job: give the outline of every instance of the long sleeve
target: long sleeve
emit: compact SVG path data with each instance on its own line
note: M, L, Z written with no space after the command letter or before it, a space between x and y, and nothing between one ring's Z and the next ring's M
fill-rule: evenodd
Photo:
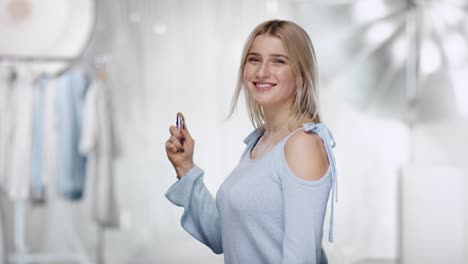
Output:
M313 264L323 264L328 262L325 254L322 248L323 226L328 200L332 191L329 242L333 241L334 197L336 200L336 170L335 161L332 150L335 144L332 136L328 129L322 124L305 124L304 127L308 133L314 133L322 137L329 161L329 168L326 173L321 179L314 181L309 181L296 177L288 167L284 154L282 154L281 160L281 186L283 198L284 210L284 226L283 255L282 264L299 264L304 263Z
M181 219L181 224L183 228L195 238L212 249L214 253L219 254L223 253L219 215L215 200L209 192L203 182L203 177L204 171L195 165L177 182L167 191L166 196L173 204L184 208L184 212Z
M282 187L284 210L284 227L283 254L282 264L311 264L326 263L326 257L322 251L323 223L329 194L329 190L324 192L324 188L315 188L315 186L322 184L327 184L331 185L326 176L318 181L308 182L299 178L294 179L292 175L283 176Z

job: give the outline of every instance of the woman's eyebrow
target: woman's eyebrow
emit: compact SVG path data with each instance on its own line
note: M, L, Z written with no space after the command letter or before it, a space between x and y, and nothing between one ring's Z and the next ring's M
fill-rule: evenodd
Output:
M249 55L258 56L262 56L258 53L254 52L250 52L246 55L251 56Z
M274 57L283 57L287 59L289 58L285 55L279 54L272 54L269 56Z
M280 54L270 54L270 57L283 57L287 59L289 59L286 55ZM250 52L246 55L251 56L249 55L256 56L262 56L258 53L254 52Z

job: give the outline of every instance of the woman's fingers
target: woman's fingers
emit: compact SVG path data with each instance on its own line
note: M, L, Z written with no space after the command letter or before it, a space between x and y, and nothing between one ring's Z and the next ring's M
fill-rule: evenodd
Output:
M177 141L182 142L183 135L179 132L176 126L171 126L169 130L172 136L174 136L179 140Z
M170 125L169 131L171 134L172 135L176 136L178 138L182 137L181 132L180 134L176 126L172 125L171 127Z
M178 152L177 147L173 144L172 143L170 139L166 141L166 150L169 152L177 153Z
M170 126L169 130L171 134L171 136L168 141L171 144L169 145L168 143L169 148L172 152L176 152L181 151L179 152L184 152L184 148L181 143L181 139L183 136L179 132L176 126Z
M179 142L183 142L188 140L188 142L193 142L193 139L187 130L184 128L179 132L176 126L171 126L169 130L170 130L171 135L175 136L178 140ZM181 144L185 145L184 143Z
M179 151L183 152L184 148L180 142L180 139L176 137L173 134L170 138L171 143L177 148L175 149L181 150Z
M193 140L189 132L187 131L189 130L183 129L182 128L181 133L182 137L186 140L193 141Z
M171 138L170 139L166 141L166 149L174 153L181 152L179 153L184 153L185 151L183 147L177 140L175 137L171 136Z

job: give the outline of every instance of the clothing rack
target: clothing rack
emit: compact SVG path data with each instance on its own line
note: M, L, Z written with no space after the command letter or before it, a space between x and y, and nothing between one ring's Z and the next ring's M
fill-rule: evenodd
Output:
M15 252L12 254L8 254L8 263L22 264L33 263L59 263L68 262L83 264L93 264L87 255L84 247L76 231L70 223L70 221L64 221L66 226L64 232L66 241L73 252L61 253L29 253L27 249L25 231L26 223L25 219L26 211L26 201L14 201L14 238ZM34 62L68 62L71 66L67 67L68 69L78 62L85 62L90 63L96 66L98 65L102 66L107 64L112 58L107 55L89 58L82 57L48 56L4 55L0 53L0 61L27 63ZM104 247L104 230L99 226L97 226L97 241L96 254L97 264L104 263L103 249ZM69 209L64 208L66 212L70 215Z
M75 61L80 59L70 57L58 56L39 56L19 55L0 55L0 61L22 62L70 62Z
M19 55L0 55L0 61L5 61L15 63L19 62L22 63L66 63L70 64L65 67L65 68L54 74L55 78L61 75L72 67L76 63L83 60L83 58L76 57L54 56L41 56Z
M35 63L33 62L42 63L56 63L65 62L70 64L64 69L55 74L54 74L56 78L71 68L77 63L83 62L88 63L94 66L95 68L100 69L104 68L112 59L111 55L106 54L98 56L90 57L82 57L84 56L77 57L55 56L41 56L19 55L10 55L0 54L0 62L4 61L12 63L18 62L23 63Z
M8 55L0 54L0 61L17 62L86 62L94 64L104 64L108 63L111 59L111 55L104 55L93 57L78 57L56 56L42 56L20 55Z

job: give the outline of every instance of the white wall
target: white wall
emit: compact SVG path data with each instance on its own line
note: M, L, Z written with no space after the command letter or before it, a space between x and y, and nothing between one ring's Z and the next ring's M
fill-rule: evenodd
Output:
M459 264L466 263L466 226L467 220L465 216L466 186L466 176L463 169L451 167L433 166L406 166L402 172L401 227L401 263L405 264L418 263L434 264L439 263L450 263Z
M465 137L468 133L468 120L448 120L446 121L420 124L415 127L412 133L413 163L406 173L410 180L407 185L402 187L407 191L407 197L402 200L410 207L421 212L417 219L404 216L405 208L403 208L403 230L408 230L402 237L402 242L407 244L402 247L403 258L421 261L423 256L428 256L434 260L441 259L441 255L447 257L443 260L452 263L466 263L468 259L468 244L466 240L468 236L468 156L465 152L468 148L468 141ZM411 179L420 179L420 184L411 184ZM426 232L425 236L417 236L418 230ZM438 246L437 250L428 250L429 247ZM427 248L420 248L421 243L426 244ZM413 230L409 227L416 226L420 229ZM409 239L411 235L416 235L416 238ZM422 203L415 203L415 200Z

